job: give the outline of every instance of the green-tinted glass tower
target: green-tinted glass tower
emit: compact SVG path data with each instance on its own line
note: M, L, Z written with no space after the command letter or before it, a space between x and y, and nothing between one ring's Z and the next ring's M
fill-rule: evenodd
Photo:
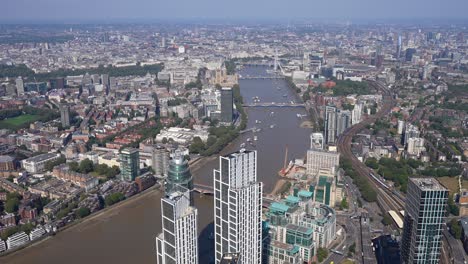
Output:
M173 159L169 161L168 175L165 188L166 193L170 193L175 185L180 185L188 189L190 192L192 195L193 186L193 179L189 167L188 162L181 153L176 153ZM193 204L193 200L191 194L191 204Z
M135 179L139 174L139 153L138 149L127 148L123 150L122 150L120 154L120 168L121 172L120 175L120 179L124 181L134 181Z

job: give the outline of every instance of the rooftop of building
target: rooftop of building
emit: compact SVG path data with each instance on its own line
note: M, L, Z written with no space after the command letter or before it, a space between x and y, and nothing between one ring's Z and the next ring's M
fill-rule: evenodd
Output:
M301 190L298 192L298 196L309 198L311 198L313 195L313 193L309 191L305 190Z
M132 154L136 152L139 152L139 150L135 148L126 148L122 150L121 153L122 154Z
M16 159L15 158L10 156L4 155L0 155L0 162L12 162Z
M238 150L240 151L234 152L232 153L225 156L225 157L232 158L236 158L241 155L246 154L252 153L253 152L257 152L255 151L243 149Z
M288 224L287 223L286 228L289 232L289 230L296 232L301 233L308 235L311 235L313 232L314 231L310 228L305 227L296 225L294 224Z
M285 243L279 242L281 241L274 240L271 242L271 246L277 248L287 251L288 254L291 255L295 254L299 252L299 248L298 246Z
M38 162L46 160L57 156L57 153L44 153L46 154L42 154L32 157L31 157L23 161L32 162Z
M414 182L418 187L419 188L424 191L446 191L447 189L443 186L434 178L410 178L410 181Z

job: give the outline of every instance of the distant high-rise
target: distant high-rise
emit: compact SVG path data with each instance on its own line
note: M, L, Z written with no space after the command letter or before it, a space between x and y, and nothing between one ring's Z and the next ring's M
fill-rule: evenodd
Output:
M410 178L408 184L403 232L401 244L401 253L402 263L433 264L439 263L441 254L442 234L444 227L445 217L448 195L448 191L438 181L433 178Z
M161 39L161 48L166 48L166 39L167 38L163 37Z
M324 132L325 137L325 141L327 144L334 143L336 138L337 128L337 111L336 107L332 106L326 106L325 113L325 134Z
M105 87L106 91L109 87L110 83L109 75L107 74L102 74L101 77L101 84Z
M16 86L17 94L18 96L24 94L24 82L22 78L23 77L18 77L16 80Z
M400 34L398 37L397 47L396 54L397 61L398 60L400 60L402 47L402 38Z
M109 77L109 89L112 90L117 88L117 81L116 77Z
M262 183L257 182L257 151L244 151L243 150L219 158L219 170L214 169L215 211L215 263L219 264L224 254L229 253L237 253L239 256L239 263L252 264L260 264L262 259L262 193L263 187Z
M359 123L361 121L361 117L363 112L363 105L362 103L358 103L354 105L354 109L352 111L351 124L353 125Z
M169 193L167 193L165 198L161 199L162 232L156 238L157 260L157 264L198 264L198 245L197 222L197 216L198 212L196 208L190 206L190 191L181 186L177 186Z
M233 92L232 88L222 88L221 93L221 122L228 123L232 123L233 119Z
M414 48L408 48L407 50L406 48L405 55L405 59L407 62L411 62L413 57L416 52L416 49Z
M165 187L166 193L170 193L175 186L179 185L184 187L191 191L193 190L193 178L190 171L189 167L188 162L184 157L181 152L176 152L172 160L169 161L169 165L167 174L168 174L166 181L166 185Z
M137 176L139 176L139 149L127 148L120 152L120 169L121 171L120 176L120 180L125 181L134 181Z
M403 140L403 145L406 145L408 142L409 138L416 138L420 136L420 132L417 126L415 126L409 123L407 123L405 127L404 135Z
M337 119L336 124L337 122L336 131L336 135L337 137L341 135L347 128L351 126L351 111L347 110L339 110L337 113Z
M152 150L152 168L154 171L156 176L165 177L167 176L168 172L169 163L170 155L169 151L163 147L159 146L154 146Z
M69 127L70 125L70 107L67 105L60 105L60 109L61 121L62 127Z

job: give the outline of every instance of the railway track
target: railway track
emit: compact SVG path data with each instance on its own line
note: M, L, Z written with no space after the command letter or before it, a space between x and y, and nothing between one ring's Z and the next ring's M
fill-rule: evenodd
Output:
M353 169L362 177L367 178L377 192L379 198L378 203L382 210L388 211L388 209L398 212L404 209L404 202L401 198L394 194L392 189L383 187L382 184L370 176L371 171L367 166L358 160L356 156L354 156L351 150L351 143L353 137L367 126L373 123L377 120L384 117L390 113L391 109L395 106L396 102L393 98L391 92L381 83L374 81L368 80L368 84L381 91L383 96L383 104L380 110L374 115L353 126L340 135L337 141L338 149L343 156L351 161Z

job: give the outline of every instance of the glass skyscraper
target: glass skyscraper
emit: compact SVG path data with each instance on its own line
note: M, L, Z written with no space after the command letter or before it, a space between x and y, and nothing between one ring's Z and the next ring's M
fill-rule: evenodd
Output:
M121 171L120 176L120 180L127 181L134 181L135 179L139 174L139 149L127 148L123 150L122 150L120 154L120 167Z
M401 251L402 263L415 264L434 264L439 263L441 253L442 235L444 224L448 195L448 191L438 181L433 178L411 178L408 183L408 187L404 220L404 225L401 246Z
M233 119L233 92L232 88L222 88L221 93L221 122L226 123L232 123Z
M169 162L168 175L165 188L166 193L170 193L174 187L174 186L178 185L182 186L186 188L190 191L192 197L193 183L193 179L190 171L188 162L180 152L176 152L174 158ZM191 203L193 206L193 198Z

